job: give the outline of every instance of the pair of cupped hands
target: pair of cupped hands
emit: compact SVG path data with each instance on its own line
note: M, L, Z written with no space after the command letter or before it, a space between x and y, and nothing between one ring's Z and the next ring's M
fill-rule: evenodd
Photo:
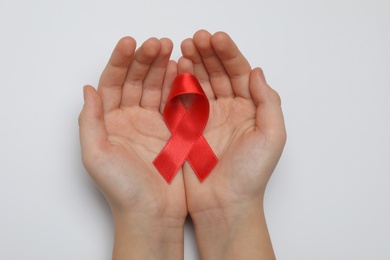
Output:
M281 155L286 139L284 123L279 95L267 83L261 68L252 68L229 35L223 32L211 34L203 29L194 34L193 38L185 39L181 44L182 56L177 62L169 59L174 45L168 38L150 38L137 48L135 39L125 36L117 44L101 76L97 90L90 86L84 86L84 106L79 117L80 135L83 162L88 172L106 198L112 210L114 217L134 219L139 223L156 227L180 228L184 223L186 216L190 214L196 226L209 221L227 219L252 207L261 207L266 185ZM210 103L209 121L202 133L219 160L212 173L201 183L187 161L168 185L152 163L169 139L171 134L164 121L162 113L174 79L181 73L193 73L199 81Z

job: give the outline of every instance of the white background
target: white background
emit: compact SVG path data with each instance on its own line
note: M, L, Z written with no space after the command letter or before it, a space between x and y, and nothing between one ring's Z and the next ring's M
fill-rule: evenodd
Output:
M82 105L82 86L87 83L95 86L114 46L121 36L132 35L140 43L151 36L171 38L175 42L174 60L180 56L180 42L202 27L212 32L222 30L229 33L253 65L263 67L269 83L281 94L288 133L288 140L283 156L268 186L266 196L266 214L277 259L310 260L381 260L390 259L390 101L390 2L386 0L328 0L236 1L216 0L189 1L169 0L86 1L0 0L0 259L78 260L85 259L103 260L111 257L113 234L112 219L107 204L87 175L80 161L77 118ZM191 223L187 221L185 229L185 259L198 259Z

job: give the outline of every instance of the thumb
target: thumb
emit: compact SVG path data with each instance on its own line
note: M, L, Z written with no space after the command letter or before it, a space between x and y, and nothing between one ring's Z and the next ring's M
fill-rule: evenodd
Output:
M103 147L107 138L107 136L104 121L103 110L103 106L102 101L100 96L95 89L91 86L84 86L83 93L84 91L84 105L79 117L79 127L80 141L83 159L88 159L88 156L94 154L94 152L100 151Z
M250 91L254 102L256 106L256 123L257 129L268 137L272 140L283 145L286 140L286 133L281 105L281 102L279 94L267 84L263 71L259 68L255 68L250 75Z

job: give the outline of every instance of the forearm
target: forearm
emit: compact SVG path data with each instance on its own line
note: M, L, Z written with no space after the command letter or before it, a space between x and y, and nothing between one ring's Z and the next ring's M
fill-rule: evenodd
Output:
M234 259L247 260L257 259L270 260L275 258L264 215L262 204L261 203L250 203L246 205L242 205L238 208L213 210L199 214L194 214L193 218L198 246L200 255L202 260L227 260Z
M149 220L145 217L135 218L132 216L114 214L115 234L113 253L113 260L146 259L157 259L161 260L166 259L172 260L183 259L184 255L184 231L183 233L184 219L182 224L175 219L161 220Z

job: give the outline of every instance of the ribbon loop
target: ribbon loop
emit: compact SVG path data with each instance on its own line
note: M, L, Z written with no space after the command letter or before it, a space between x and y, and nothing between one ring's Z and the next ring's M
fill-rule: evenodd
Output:
M209 114L209 102L202 88L196 78L191 74L185 73L178 75L174 81L163 112L164 120L172 135L165 146L153 162L153 163L162 176L163 176L169 184L187 159L200 181L204 180L219 161L202 134L208 120ZM182 100L181 97L188 94L194 95L187 109Z

